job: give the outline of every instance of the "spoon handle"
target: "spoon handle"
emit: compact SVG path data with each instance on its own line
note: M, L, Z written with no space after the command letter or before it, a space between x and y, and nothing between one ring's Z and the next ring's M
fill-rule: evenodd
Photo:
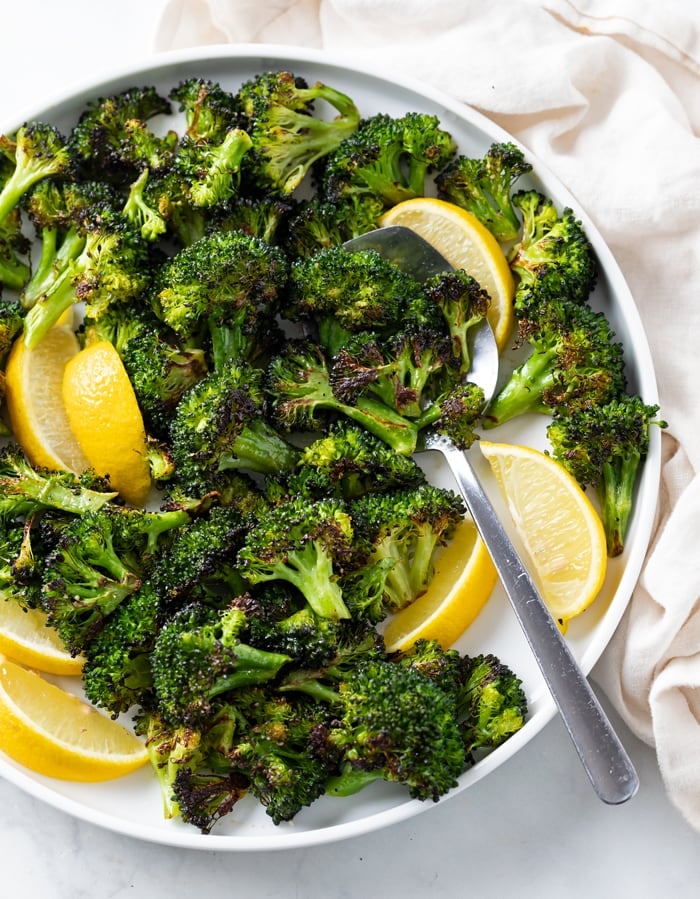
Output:
M578 665L500 521L465 453L453 447L442 446L441 450L456 480L467 507L492 557L505 589L559 711L590 780L599 798L609 804L620 804L633 797L639 786L638 777L631 761L603 710L588 681Z

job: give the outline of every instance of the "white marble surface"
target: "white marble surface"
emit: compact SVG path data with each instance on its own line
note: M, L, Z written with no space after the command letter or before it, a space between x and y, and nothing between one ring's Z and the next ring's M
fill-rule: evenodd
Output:
M700 839L667 800L652 750L639 742L612 716L640 774L641 790L631 802L619 807L606 807L594 796L560 721L556 718L517 756L464 794L444 800L416 818L366 836L301 851L243 854L175 849L146 843L87 824L40 802L0 779L0 894L15 899L132 899L188 896L194 894L322 899L384 895L403 899L498 895L519 897L635 897L696 896ZM3 76L0 80L0 121L11 122L25 110L78 84L88 73L96 77L149 54L163 0L61 0L25 0L5 13L1 39Z

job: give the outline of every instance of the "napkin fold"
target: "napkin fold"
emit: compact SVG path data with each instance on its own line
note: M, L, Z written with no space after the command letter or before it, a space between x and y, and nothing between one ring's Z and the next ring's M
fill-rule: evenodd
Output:
M700 416L696 395L700 364L695 343L700 327L700 27L692 0L667 0L662 4L640 4L632 0L510 0L488 5L470 0L170 0L156 36L156 49L227 43L273 43L327 49L351 63L421 80L480 110L529 148L564 182L601 231L624 274L637 303L651 346L659 387L662 414L670 426L662 435L662 478L657 522L645 565L623 619L593 674L632 731L655 749L669 797L691 825L700 830L700 524Z

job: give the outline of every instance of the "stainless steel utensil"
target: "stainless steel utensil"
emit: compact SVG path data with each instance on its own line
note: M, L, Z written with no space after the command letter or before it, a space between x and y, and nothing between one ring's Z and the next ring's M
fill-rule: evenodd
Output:
M451 470L468 509L490 553L512 606L592 785L600 799L609 804L621 804L638 792L639 780L633 765L593 691L542 599L531 577L501 523L466 454L441 435L429 432L425 435L423 449L441 452ZM344 244L351 251L374 249L422 282L432 275L452 269L450 265L427 241L411 230L399 225L371 231ZM476 333L472 349L472 366L468 379L481 386L488 402L496 388L499 362L497 347L490 326L485 322Z

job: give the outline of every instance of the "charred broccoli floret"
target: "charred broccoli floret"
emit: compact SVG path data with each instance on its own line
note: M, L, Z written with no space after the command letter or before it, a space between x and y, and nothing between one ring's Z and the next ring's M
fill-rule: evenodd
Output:
M531 171L532 167L525 159L523 151L512 142L498 142L492 144L484 156L477 158L472 158L461 155L452 160L436 177L438 196L467 210L482 222L501 243L514 240L519 236L521 224L510 194L518 179Z
M278 295L285 283L287 271L286 260L281 251L261 239L239 232L212 232L179 252L162 266L158 275L156 302L165 323L181 337L201 342L208 333L215 367L219 368L229 359L252 358L260 354L262 348L279 339L275 319Z
M531 353L512 373L487 408L483 424L488 429L527 412L551 414L555 410L572 411L577 408L604 403L623 393L626 382L622 344L616 341L614 332L604 313L595 311L587 305L564 300L556 303L552 301L534 318L520 321L520 333L531 347Z
M262 188L284 195L291 194L301 183L309 170L338 146L341 141L357 129L360 119L360 114L352 99L331 86L318 82L310 86L304 79L289 72L269 72L258 75L241 86L238 97L244 117L244 126L250 135L253 144L252 157L253 176ZM338 114L328 121L314 114L314 103L319 100L329 104Z
M340 711L337 724L330 728L327 741L341 752L340 772L328 780L326 790L330 795L348 796L379 779L404 784L413 798L435 801L456 785L467 764L464 745L456 717L454 699L441 690L434 681L408 666L377 660L362 666L339 685Z
M179 484L199 495L215 487L217 473L231 469L242 469L265 474L291 470L297 462L298 451L280 436L264 417L261 371L245 363L231 362L219 372L211 372L188 390L181 399L175 411L170 431L174 459Z
M514 305L516 316L523 318L535 317L547 303L567 299L575 303L585 303L594 287L597 277L597 262L593 247L581 223L570 208L566 208L559 214L552 200L535 190L517 192L513 197L513 202L522 215L523 223L520 240L510 250L508 257L516 282Z
M552 449L552 454L575 478L584 487L593 487L598 494L609 555L616 556L622 552L633 504L634 490L641 464L649 449L650 430L652 426L666 427L666 423L658 417L659 406L645 403L638 395L625 394L604 405L594 405L565 414L555 415L547 430Z
M321 617L335 619L350 617L337 580L351 560L353 535L352 522L344 503L340 500L326 499L311 502L301 496L271 509L250 528L236 559L246 579L252 584L279 580L289 582L301 592L313 610Z
M446 541L464 514L463 502L452 491L427 484L416 487L365 495L352 502L350 508L360 551L370 566L382 562L390 565L384 583L384 607L390 611L396 611L407 605L426 589L433 575L433 562L436 549Z
M285 654L268 652L251 646L245 641L247 621L246 614L237 608L215 609L203 604L193 603L180 610L164 622L157 635L150 658L153 683L157 706L165 721L172 724L196 724L207 719L212 711L211 701L222 694L272 680L290 659Z
M414 452L417 444L417 429L414 423L377 399L361 395L354 403L342 402L333 392L327 358L322 348L309 339L289 340L281 353L273 358L268 368L266 385L273 417L280 427L286 430L319 431L327 424L324 416L334 415L349 418L383 441L399 454L408 455Z
M325 160L321 177L320 191L323 198L333 202L343 201L352 196L367 196L379 199L386 208L404 200L425 195L428 174L445 166L456 153L456 145L450 134L442 128L437 117L425 113L409 112L398 118L381 113L364 120L356 132L341 143Z

